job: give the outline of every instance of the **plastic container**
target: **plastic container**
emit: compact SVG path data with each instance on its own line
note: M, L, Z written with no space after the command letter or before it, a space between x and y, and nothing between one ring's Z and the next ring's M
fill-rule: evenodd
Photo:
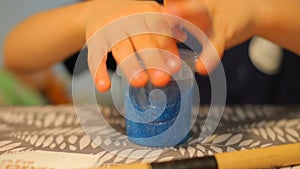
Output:
M194 66L195 55L192 51L184 50L180 50L180 56L183 61L180 71L172 76L172 78L168 85L164 87L157 87L149 83L144 87L140 88L136 88L129 85L126 78L122 76L122 83L124 102L126 122L126 132L130 141L136 144L153 147L165 147L174 146L185 142L188 138L191 125L192 100L195 86L193 66Z

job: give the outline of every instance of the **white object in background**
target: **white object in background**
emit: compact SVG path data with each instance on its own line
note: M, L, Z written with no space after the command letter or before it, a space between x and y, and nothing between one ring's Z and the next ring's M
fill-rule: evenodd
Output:
M282 60L283 56L283 50L277 45L263 38L259 37L253 37L251 41L250 40L249 51L249 56L251 61L256 68L263 73L267 74L268 75L273 75L277 74L280 70Z

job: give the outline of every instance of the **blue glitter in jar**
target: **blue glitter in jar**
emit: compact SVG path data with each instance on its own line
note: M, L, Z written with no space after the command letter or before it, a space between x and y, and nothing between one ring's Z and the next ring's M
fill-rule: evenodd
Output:
M191 127L191 123L192 109L194 101L194 97L197 97L197 92L195 93L196 85L194 77L193 67L196 55L191 51L185 51L180 51L181 62L186 64L181 64L181 69L176 73L171 76L172 77L168 85L161 87L156 87L149 82L145 87L137 88L131 86L125 76L122 76L122 82L124 105L126 121L126 130L129 140L134 143L145 146L156 147L164 147L175 146L184 142L189 138L189 134Z
M146 146L157 147L174 146L173 138L177 136L182 136L181 140L179 144L184 142L187 140L190 127L191 112L192 106L192 98L194 86L190 86L190 88L185 88L182 92L180 89L176 81L171 81L168 85L162 88L157 88L150 85L143 88L135 88L129 85L129 92L125 92L125 101L126 129L129 140L134 143ZM160 134L167 130L170 130L171 135L166 134L159 137ZM152 91L157 95L151 97ZM173 124L177 120L176 126ZM182 114L179 114L180 110Z

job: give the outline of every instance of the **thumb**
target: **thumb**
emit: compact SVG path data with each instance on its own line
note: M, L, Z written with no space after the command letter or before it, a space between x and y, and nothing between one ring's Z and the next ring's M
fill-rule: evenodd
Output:
M212 20L208 10L208 8L205 4L198 1L174 0L167 0L164 10L166 12L180 17L187 20L197 27L195 30L193 26L185 25L187 30L196 37L198 41L202 44L202 51L199 55L197 60L195 64L195 68L197 72L203 75L206 75L212 71L219 63L223 54L224 50L225 43L224 38L224 34L216 29L212 24ZM199 33L199 29L203 31L208 37L208 38Z
M198 57L195 64L195 68L198 73L202 75L207 75L215 69L221 61L222 55L223 57L224 49L225 45L224 34L218 33L214 33L216 34L212 34L203 45L202 51Z

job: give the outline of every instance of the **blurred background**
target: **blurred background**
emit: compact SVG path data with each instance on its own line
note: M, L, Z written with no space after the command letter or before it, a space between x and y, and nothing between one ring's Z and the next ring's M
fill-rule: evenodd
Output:
M5 0L0 2L0 38L1 42L0 49L1 50L0 55L0 105L32 105L55 104L70 103L71 100L69 92L70 90L70 79L69 75L61 64L57 64L50 72L46 72L37 74L34 78L22 77L6 70L5 69L3 63L3 45L6 34L18 23L30 16L40 11L65 5L79 1L73 0L53 0L49 1L31 0L22 1L18 0ZM37 86L36 82L40 82L46 79L42 90L40 86ZM66 91L66 93L59 93L63 91ZM46 83L48 86L44 87Z
M227 82L227 104L289 104L300 103L300 92L299 88L300 84L300 57L289 51L285 50L270 42L259 37L253 37L253 38L225 52L222 61ZM39 72L28 77L20 76L6 70L3 65L3 44L6 34L18 23L28 17L40 11L74 3L80 0L51 0L46 1L36 0L25 0L27 1L14 0L0 1L0 37L1 43L0 47L1 51L0 56L0 105L33 105L56 104L68 104L72 103L71 92L71 86L72 68L68 68L67 62L56 64L51 70L44 72ZM196 74L201 99L201 104L210 104L211 97L209 77L204 77ZM101 95L105 97L96 100L102 103L112 104L105 95ZM76 78L80 81L84 81L89 75L87 71L82 78ZM81 97L83 102L87 99L83 88ZM74 61L76 61L76 53L71 59L70 65L74 65Z

